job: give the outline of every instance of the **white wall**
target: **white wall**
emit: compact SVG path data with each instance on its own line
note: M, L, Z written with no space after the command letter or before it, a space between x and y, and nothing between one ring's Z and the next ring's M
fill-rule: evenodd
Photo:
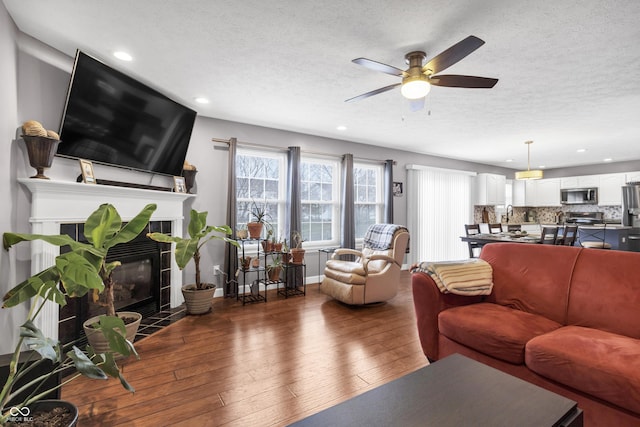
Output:
M0 198L2 205L0 212L0 231L13 230L17 222L17 214L16 205L7 202L15 199L18 192L15 179L16 151L14 145L15 126L18 120L17 115L17 29L2 3L0 8L0 68L0 145L4 153L0 158ZM0 309L0 337L0 354L5 354L12 351L17 341L19 325L23 323L26 313L25 306L11 309ZM21 270L28 269L28 261L24 259L19 260L16 255L16 251L8 252L0 249L0 295L4 295L16 282L16 270L23 266Z

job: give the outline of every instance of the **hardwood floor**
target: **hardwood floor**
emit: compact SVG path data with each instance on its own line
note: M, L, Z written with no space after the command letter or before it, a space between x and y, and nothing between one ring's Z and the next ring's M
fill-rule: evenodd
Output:
M115 379L104 382L82 378L63 387L62 398L76 404L81 412L79 426L283 426L404 375L428 364L418 340L410 283L410 273L403 270L399 294L387 303L366 307L349 307L319 293L317 284L307 285L307 295L285 299L270 290L268 302L243 306L234 299L215 299L213 313L201 316L189 316L136 343L141 360L125 362L123 370L127 379L136 389L136 394L127 393Z

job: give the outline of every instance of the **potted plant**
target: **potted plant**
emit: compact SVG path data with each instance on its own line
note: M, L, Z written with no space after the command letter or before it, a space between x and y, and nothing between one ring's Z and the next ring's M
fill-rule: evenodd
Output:
M283 242L281 251L282 253L283 264L289 264L290 260L290 251L289 247L287 243L287 239L284 239Z
M201 282L200 257L200 250L204 244L213 239L222 240L239 248L238 242L225 236L233 234L231 229L228 225L212 226L206 224L208 212L198 212L192 208L190 215L190 221L188 227L189 237L184 238L156 232L146 235L151 239L163 243L175 243L175 259L179 268L183 270L192 258L194 260L195 268L195 284L183 285L182 290L188 314L203 314L210 311L214 292L215 292L215 285ZM212 233L222 233L222 236Z
M18 243L25 241L41 240L57 246L69 246L69 251L56 257L54 265L34 275L11 289L3 298L3 308L13 307L32 299L26 322L20 327L20 336L11 358L9 373L0 393L0 425L18 415L14 409L29 407L29 413L36 411L33 405L54 390L81 375L96 379L106 379L110 376L118 379L127 391L135 391L124 378L116 362L116 355L128 356L132 354L138 356L132 343L124 335L126 330L124 321L110 312L95 324L95 329L107 338L108 346L103 352L89 345L84 352L75 346L62 346L55 340L46 337L35 325L35 319L48 301L62 306L66 305L68 298L82 297L91 292L111 291L110 273L119 265L118 261L107 263L106 258L109 248L132 239L139 234L147 223L156 206L150 203L136 217L123 228L119 226L121 219L112 205L101 205L87 220L84 232L89 243L78 242L67 235L48 235L3 233L3 245L6 250ZM66 370L73 366L78 373L52 388L43 387L49 378ZM36 367L48 362L52 363L50 371L31 379L23 387L17 384ZM25 390L33 391L18 403L14 402ZM23 343L30 351L28 359L23 361Z
M245 227L242 227L236 231L236 236L239 240L243 240L249 238L248 231Z
M109 204L102 204L87 220L84 227L85 237L94 248L104 252L99 271L100 276L104 284L104 291L101 295L96 291L91 292L93 301L104 307L107 316L121 318L125 324L125 333L127 340L133 342L143 316L136 312L116 312L114 302L114 283L112 274L115 268L122 264L118 261L107 263L106 258L109 249L118 244L129 242L138 236L147 227L150 218L156 207L155 203L148 205L135 217L123 225L122 219L114 206ZM95 316L83 322L84 332L93 348L98 352L102 352L108 349L109 344L105 336L99 333L98 324L103 321L104 316ZM119 357L123 355L115 355Z
M264 225L266 221L267 217L266 206L266 201L261 207L253 200L252 207L250 213L253 221L247 223L247 227L250 239L259 239L262 233Z
M269 281L275 282L279 281L282 268L282 259L280 254L275 255L269 264L266 269L267 271Z
M297 231L292 231L291 236L291 262L294 264L302 264L304 259L305 249L302 248L303 239L301 234Z

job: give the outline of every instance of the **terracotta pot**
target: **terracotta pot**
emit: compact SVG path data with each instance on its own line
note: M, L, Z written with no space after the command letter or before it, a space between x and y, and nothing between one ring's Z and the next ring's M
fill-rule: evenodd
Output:
M278 252L282 251L283 243L274 243L273 246L273 251Z
M267 240L264 240L260 242L264 252L271 252L272 250L272 246L271 242Z
M109 344L101 331L90 326L91 325L98 322L100 316L95 316L83 322L83 328L89 343L96 353L104 353L109 351ZM126 334L126 339L131 342L133 342L141 321L142 315L136 312L117 312L116 315L121 318L133 318L137 319L133 322L125 324ZM123 356L115 352L114 357L119 358Z
M253 259L251 264L253 268L259 268L260 266L260 259L257 257Z
M275 266L277 267L270 267L268 272L269 280L272 281L279 281L280 277L280 273L283 267L279 266Z
M292 248L291 251L291 263L296 264L302 264L304 260L305 249L299 248Z
M239 258L239 262L243 271L245 271L249 269L251 264L251 257L247 256L245 258L241 257Z
M190 284L182 287L183 296L185 300L186 310L188 314L204 314L210 312L212 307L213 297L216 289L214 285L209 285L210 287L203 289L196 289L196 284Z
M251 239L259 239L262 233L262 232L264 225L263 223L252 222L248 222L247 225L248 232Z

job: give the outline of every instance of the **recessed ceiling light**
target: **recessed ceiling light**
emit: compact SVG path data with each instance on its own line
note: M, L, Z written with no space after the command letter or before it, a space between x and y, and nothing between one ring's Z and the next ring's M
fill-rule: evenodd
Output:
M508 163L510 162L513 162L513 159L508 159L504 161Z
M195 100L195 102L202 104L208 104L209 102L210 101L206 98L202 97L197 97L193 99Z
M119 59L125 61L132 61L132 56L126 52L122 51L117 51L113 53L114 56Z
M336 127L337 130L342 131L348 130L346 129L348 128L344 125L340 125Z
M583 153L587 151L587 149L585 148L582 148L575 150L579 153Z
M614 159L610 158L606 158L602 160L605 162L610 162Z
M544 165L539 165L538 168L540 169L544 169L547 167Z

